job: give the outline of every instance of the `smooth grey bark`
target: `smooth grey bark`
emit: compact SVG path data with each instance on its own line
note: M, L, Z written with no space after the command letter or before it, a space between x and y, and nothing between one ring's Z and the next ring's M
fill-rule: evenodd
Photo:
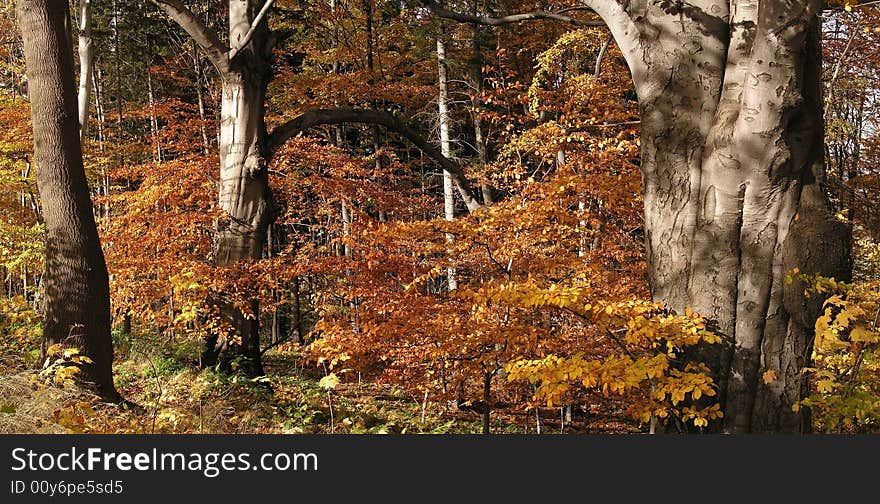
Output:
M250 0L229 2L229 46L225 45L216 33L205 26L183 3L176 0L153 0L155 4L184 29L200 47L219 72L221 80L221 97L219 135L220 170L219 205L228 215L217 222L213 248L214 261L218 265L228 265L243 259L259 260L261 256L272 214L272 204L268 181L268 137L264 120L266 91L271 75L271 44L267 15L273 0L258 4ZM259 306L256 300L251 301L249 315L237 308L220 292L211 302L216 306L221 318L231 326L232 332L209 335L201 364L231 370L235 358L244 357L241 367L249 377L263 374L259 348Z
M834 219L825 197L822 139L823 130L819 68L818 1L752 0L707 0L684 4L637 2L624 7L606 0L589 2L605 20L626 57L638 92L642 119L642 161L647 259L652 296L678 312L689 308L708 316L727 343L721 350L691 357L708 361L722 390L719 396L725 415L724 432L798 432L810 430L806 412L792 412L792 404L801 398L808 384L801 371L809 359L813 325L819 310L818 299L806 300L800 281L786 287L784 277L791 269L845 278L849 277L849 252L846 228ZM768 370L776 371L777 379L766 385L760 377Z
M638 94L642 128L641 155L648 278L653 298L679 313L689 308L704 314L724 340L723 346L689 353L686 360L708 363L718 384L725 419L717 428L729 432L801 432L810 430L808 409L792 412L792 405L806 394L809 383L801 371L809 361L814 324L822 302L818 297L806 298L801 281L784 284L785 275L793 269L848 280L851 271L848 229L835 219L826 198L820 68L819 0L697 0L685 3L662 0L639 0L623 3L612 0L587 0L583 2L602 18L627 61ZM490 26L511 16L494 19L451 13L426 1L437 16ZM761 376L772 369L778 378L765 385Z
M230 1L229 6L229 40L232 45L238 47L225 70L221 72L221 114L219 130L220 166L219 206L228 213L228 218L218 222L214 242L214 260L219 265L228 265L243 259L260 260L268 229L272 216L272 202L268 183L266 133L264 118L265 93L270 79L271 50L268 25L265 17L253 12L256 7L252 2ZM263 375L259 346L259 312L256 300L251 301L251 314L247 316L227 302L217 299L221 315L234 329L235 335L221 335L215 347L220 366L228 369L231 360L240 355L244 356L244 372L250 376Z
M43 278L45 291L44 298L43 348L44 357L50 345L59 344L66 348L76 347L94 362L83 366L78 379L108 400L121 400L112 380L113 351L110 333L110 308L108 274L99 239L83 164L72 46L66 28L69 13L67 0L18 0L17 13L23 38L34 139L34 162L46 233L46 266Z

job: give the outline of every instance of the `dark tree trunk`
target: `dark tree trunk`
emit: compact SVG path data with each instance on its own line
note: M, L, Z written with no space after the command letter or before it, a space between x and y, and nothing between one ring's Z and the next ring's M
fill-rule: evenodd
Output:
M43 337L43 352L56 343L68 348L76 347L94 363L82 366L79 380L107 399L120 400L112 379L113 348L111 340L108 274L97 231L82 158L72 47L66 26L69 6L65 0L19 0L17 13L23 35L34 136L34 161L46 232L46 258Z

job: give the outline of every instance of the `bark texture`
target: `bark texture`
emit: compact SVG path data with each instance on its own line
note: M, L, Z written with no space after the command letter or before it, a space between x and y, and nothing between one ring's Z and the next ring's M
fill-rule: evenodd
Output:
M708 0L684 3L651 0L631 2L623 6L611 0L588 1L609 26L630 67L639 97L642 120L642 161L648 270L652 296L678 312L692 308L709 318L726 343L719 348L699 351L688 358L709 363L719 384L725 419L718 427L727 432L802 432L809 429L808 411L792 412L791 405L805 394L807 385L801 370L809 362L814 323L822 300L805 298L800 281L785 286L784 277L791 269L849 279L849 240L845 226L834 219L826 199L821 98L818 1L776 0ZM768 370L776 371L777 379L766 385L760 377Z
M271 47L269 43L269 29L265 16L259 16L254 3L231 1L229 12L229 40L231 45L239 47L221 74L222 84L221 115L219 145L220 153L220 179L219 206L229 214L217 226L214 244L214 255L217 265L227 265L243 259L259 260L261 256L272 214L271 194L268 183L267 158L267 134L264 119L265 94L271 75ZM213 349L209 347L203 360L229 370L232 358L243 357L242 368L248 376L258 376L263 374L259 348L259 305L252 300L249 315L218 297L217 304L222 318L233 327L234 334L220 335Z
M219 133L220 174L219 205L228 214L217 222L213 248L215 264L228 265L241 260L257 260L261 258L269 224L273 219L273 208L269 186L267 165L269 154L268 138L264 118L266 89L271 78L272 44L267 17L274 0L259 4L251 0L229 0L229 21L228 46L179 0L151 0L157 6L186 31L217 69L222 82L221 113ZM259 346L259 304L253 299L247 311L235 306L224 293L219 293L210 301L230 330L208 336L202 359L202 366L217 366L229 372L237 363L246 374L253 377L263 374Z
M113 351L110 333L110 310L108 274L100 244L82 159L72 45L67 35L68 3L64 0L18 0L17 14L23 36L34 136L34 161L46 232L46 269L43 279L45 291L44 301L43 350L54 344L77 348L94 362L82 367L79 379L107 399L119 400L112 378Z

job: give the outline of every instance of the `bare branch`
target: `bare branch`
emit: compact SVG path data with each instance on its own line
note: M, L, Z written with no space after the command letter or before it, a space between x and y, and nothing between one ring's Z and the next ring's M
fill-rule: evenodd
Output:
M252 22L250 27L243 38L234 49L232 49L229 55L229 60L232 61L249 43L253 37L259 24L261 23L276 0L267 0Z
M431 145L424 138L388 112L379 110L338 108L334 109L312 109L295 118L290 120L274 129L269 138L269 148L272 153L291 138L314 126L347 123L375 124L379 125L402 136L411 142L437 163L452 176L453 180L469 211L473 212L483 206L478 200L460 165L454 161L446 157L436 148Z
M643 59L644 51L644 42L641 37L641 32L627 10L629 3L621 4L614 0L581 0L584 5L591 8L596 14L600 16L609 29L616 45L618 46L627 62L637 91L646 84L646 78L647 66Z
M610 44L613 40L613 36L609 36L603 43L600 48L595 64L593 77L597 79L599 78L601 71L601 65L605 54Z
M574 18L565 15L561 12L538 11L526 13L514 14L495 18L456 12L445 8L440 5L433 0L421 0L423 4L430 9L433 13L442 18L468 23L492 26L498 26L531 20L551 20L573 24L579 26L585 26L596 27L605 26L605 22L598 20L591 20L587 21ZM574 9L569 8L564 10L566 12ZM577 8L580 10L586 10L586 8Z
M224 73L228 70L229 62L227 55L230 50L221 40L216 32L207 27L200 19L179 0L148 0L164 12L170 18L189 34L204 51L209 59L220 72Z

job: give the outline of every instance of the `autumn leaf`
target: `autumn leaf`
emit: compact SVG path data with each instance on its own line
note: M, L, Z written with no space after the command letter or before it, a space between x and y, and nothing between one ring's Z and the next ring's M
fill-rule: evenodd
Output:
M335 373L331 373L319 380L319 386L324 389L329 391L336 388L339 383L339 379Z

